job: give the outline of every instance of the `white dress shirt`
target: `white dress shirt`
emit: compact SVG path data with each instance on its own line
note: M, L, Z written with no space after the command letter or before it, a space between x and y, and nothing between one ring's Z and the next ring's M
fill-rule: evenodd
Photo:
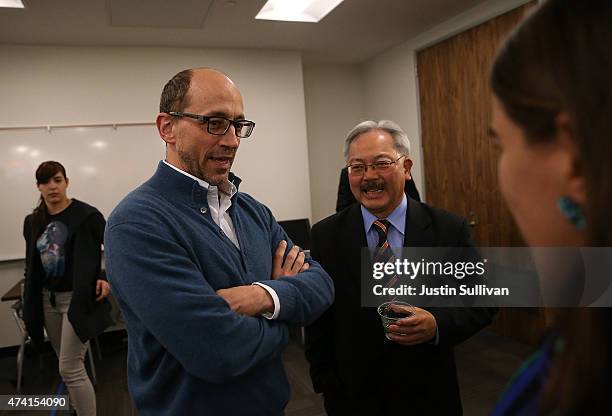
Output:
M240 248L233 223L228 211L232 204L231 198L237 193L237 189L235 185L229 181L224 182L218 186L210 185L205 181L190 174L180 169L164 160L163 162L170 167L180 173L198 182L199 185L207 189L207 200L211 216L214 222L220 227L223 232L240 251ZM280 301L276 292L270 287L259 282L252 283L265 289L269 293L273 300L274 304L274 312L261 314L268 319L275 319L278 315L280 311Z

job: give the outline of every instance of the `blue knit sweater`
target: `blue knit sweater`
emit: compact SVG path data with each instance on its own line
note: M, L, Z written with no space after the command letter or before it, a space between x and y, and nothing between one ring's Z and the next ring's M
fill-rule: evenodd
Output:
M281 360L281 353L288 339L287 323L305 324L317 318L333 301L333 283L325 271L313 260L310 269L295 276L271 280L272 255L280 240L288 238L267 208L246 194L239 192L233 197L230 213L241 249L239 250L214 222L207 207L207 190L191 179L160 162L155 175L127 196L115 209L109 218L105 238L106 269L111 286L124 317L128 332L128 387L140 415L281 415L289 399L289 387ZM251 284L256 281L262 282L276 290L280 300L280 315L274 320L235 314L215 291L224 288ZM231 175L230 179L237 186L241 180Z

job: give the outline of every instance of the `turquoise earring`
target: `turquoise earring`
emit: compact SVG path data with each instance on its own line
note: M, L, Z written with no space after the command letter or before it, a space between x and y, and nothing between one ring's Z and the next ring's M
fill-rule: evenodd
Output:
M557 206L563 215L573 224L576 229L582 230L586 228L587 221L581 208L576 202L569 198L564 196L559 198L557 202Z

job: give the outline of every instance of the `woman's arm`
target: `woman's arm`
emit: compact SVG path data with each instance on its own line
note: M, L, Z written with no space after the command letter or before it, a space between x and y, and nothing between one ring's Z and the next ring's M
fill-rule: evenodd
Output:
M28 266L30 258L31 253L30 252L31 228L32 214L26 216L24 220L23 231L23 236L25 240L26 248L25 261L24 274L24 278L27 277L28 270Z

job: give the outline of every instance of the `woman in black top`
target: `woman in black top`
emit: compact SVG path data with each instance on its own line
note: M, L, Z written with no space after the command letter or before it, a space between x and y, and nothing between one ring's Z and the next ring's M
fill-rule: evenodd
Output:
M59 162L49 161L41 164L36 171L37 186L41 194L39 205L25 218L23 234L26 241L26 260L24 298L24 319L29 334L35 344L39 346L44 342L43 325L59 360L59 371L66 385L73 404L79 416L96 415L95 393L84 366L84 359L87 341L101 333L111 322L106 304L101 301L109 295L109 286L106 281L99 279L101 266L101 252L105 223L104 217L96 208L75 199L68 198L66 192L69 182L64 168Z

